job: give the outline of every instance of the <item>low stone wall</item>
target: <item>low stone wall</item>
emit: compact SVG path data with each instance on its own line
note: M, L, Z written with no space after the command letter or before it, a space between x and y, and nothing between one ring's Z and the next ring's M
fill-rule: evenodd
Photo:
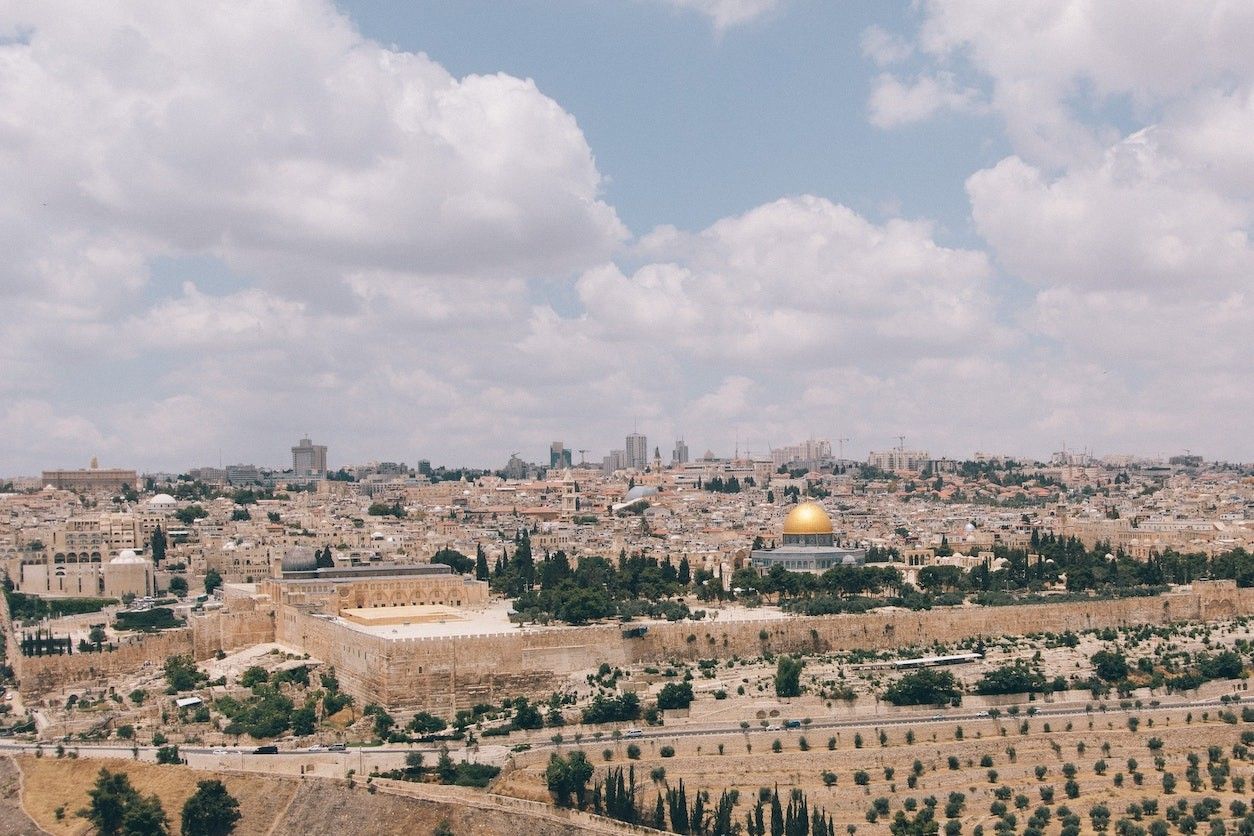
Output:
M193 654L192 631L187 627L151 635L136 636L123 641L113 652L91 653L77 653L61 656L26 657L18 654L11 659L23 696L30 698L37 698L70 685L105 686L115 677L134 674L146 665L161 666L169 655Z

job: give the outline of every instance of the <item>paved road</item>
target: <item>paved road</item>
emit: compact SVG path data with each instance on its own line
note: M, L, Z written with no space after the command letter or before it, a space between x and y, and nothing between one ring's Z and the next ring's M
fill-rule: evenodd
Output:
M870 729L990 720L988 711L948 711L910 716L876 717L818 721L794 729L764 728L755 725L743 730L739 724L686 729L682 726L646 728L631 741L773 732L807 732L820 729ZM1254 697L1240 697L1224 706L1219 698L1185 701L1160 702L1156 707L1146 703L1139 707L1120 708L1118 703L1108 703L1105 713L1095 707L1091 711L1074 702L1058 706L1038 706L1034 715L1029 718L1022 708L1017 716L1010 716L1003 711L999 719L1014 722L1029 719L1120 714L1140 714L1193 709L1220 708L1254 703ZM351 747L345 752L312 752L305 748L280 749L276 754L254 756L262 758L309 757L316 754L323 762L336 760L349 766L375 756L400 756L416 750L430 756L439 750L433 748L380 746L376 747ZM137 748L143 760L153 760L158 747L79 743L63 745L78 752L79 756L133 757ZM184 755L253 756L255 747L181 747L179 752ZM34 742L0 742L0 752L32 753L38 748ZM574 742L568 739L557 745L550 740L528 741L533 749L555 749ZM41 746L46 753L58 744L54 741ZM584 734L583 745L593 742L590 735ZM604 743L608 738L603 738L596 743Z

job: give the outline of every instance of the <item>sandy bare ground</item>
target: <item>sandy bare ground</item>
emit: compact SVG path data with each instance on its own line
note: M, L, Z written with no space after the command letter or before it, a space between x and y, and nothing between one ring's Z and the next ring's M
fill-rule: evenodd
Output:
M3 822L3 831L14 836L32 836L45 833L26 814L21 805L21 791L22 775L13 760L7 757L0 759L0 822Z

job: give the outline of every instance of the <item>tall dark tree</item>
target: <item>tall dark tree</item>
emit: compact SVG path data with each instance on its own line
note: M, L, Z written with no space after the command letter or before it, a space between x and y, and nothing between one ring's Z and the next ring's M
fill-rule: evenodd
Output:
M107 768L102 768L93 787L89 792L89 804L81 813L97 830L101 836L115 836L120 833L127 810L139 797L125 773L119 772L110 772Z
M240 820L239 802L231 796L224 784L219 779L199 780L196 792L189 797L183 808L181 832L182 836L226 836L234 831L236 824Z
M477 544L476 551L475 575L477 580L485 581L489 579L489 572L486 554L481 544Z
M167 550L167 536L159 524L151 536L150 549L154 565L158 565L165 559Z
M169 836L168 818L158 797L154 794L137 798L128 806L123 818L121 833L125 836Z

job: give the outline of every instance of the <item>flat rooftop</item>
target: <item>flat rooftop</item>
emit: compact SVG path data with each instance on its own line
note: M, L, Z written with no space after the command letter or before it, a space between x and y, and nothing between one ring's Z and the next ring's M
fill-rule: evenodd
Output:
M452 622L468 622L467 615L474 614L455 608L438 605L407 605L401 606L358 608L341 609L340 616L344 620L367 626L422 624Z
M472 609L433 605L423 605L345 609L332 621L355 631L390 639L401 639L503 634L544 629L533 627L520 628L509 620L508 615L512 607L508 601L494 600L483 607Z

